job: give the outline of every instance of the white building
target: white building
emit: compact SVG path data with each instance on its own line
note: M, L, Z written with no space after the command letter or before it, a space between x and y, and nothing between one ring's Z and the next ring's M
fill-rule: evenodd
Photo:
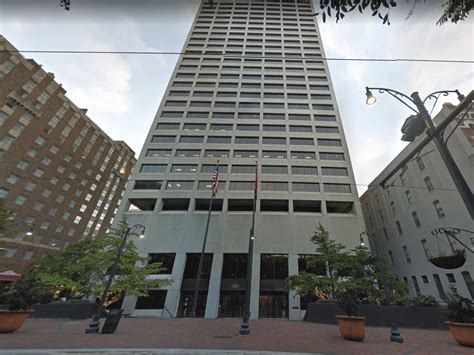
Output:
M137 242L140 252L163 262L169 269L168 277L174 280L173 285L162 290L152 290L148 298L126 298L123 305L125 312L135 315L189 316L210 198L210 180L218 159L220 166L219 192L214 201L198 302L197 315L208 317L241 317L246 286L247 255L252 214L256 160L259 167L259 197L257 205L251 293L251 318L276 317L301 319L305 303L283 288L284 279L299 272L305 265L303 256L314 253L314 246L309 240L315 227L321 222L335 239L352 249L359 243L359 233L365 229L347 146L331 80L314 16L315 10L309 0L287 1L221 0L202 4L195 19L128 186L119 213L125 215L131 225L138 223L146 225L146 238Z
M378 185L387 175L417 144L424 134L405 148L376 178L361 198L362 207L372 250L376 250L378 254L386 258L393 271L408 283L411 295L421 294L432 295L441 300L454 286L462 296L474 298L474 254L466 250L466 262L462 267L454 269L443 269L432 264L428 259L440 254L451 255L452 251L445 234L432 235L432 231L439 228L455 228L464 229L456 237L469 248L474 251L474 224L433 142L424 148L418 158L410 162L387 182L387 188L382 188ZM444 139L448 138L448 148L472 191L474 184L474 111L472 107L458 127L460 116L447 127L444 134ZM446 103L442 110L434 119L435 123L443 121L455 107ZM454 249L464 249L461 244L450 238Z

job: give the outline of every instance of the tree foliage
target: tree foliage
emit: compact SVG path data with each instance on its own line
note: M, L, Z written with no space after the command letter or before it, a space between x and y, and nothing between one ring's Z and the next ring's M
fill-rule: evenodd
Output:
M14 212L7 209L4 204L4 200L0 198L0 237L2 236L6 236L13 233L15 230L13 221L14 219L15 214Z
M52 297L52 293L40 280L37 276L32 273L25 273L21 279L3 287L0 291L0 303L4 303L8 305L8 310L24 310L22 311L30 310L32 305L38 303L44 303L49 301Z
M35 270L43 283L53 288L59 293L72 295L77 294L100 297L104 290L111 269L116 259L118 250L128 227L127 223L123 220L118 227L106 234L95 238L85 238L76 244L68 246L62 251L48 254L41 261ZM156 279L150 279L148 275L160 273L163 269L161 263L148 264L149 258L140 256L137 252L136 247L132 240L134 234L131 233L122 253L117 274L113 281L108 298L105 302L106 306L120 299L123 295L144 296L148 295L149 288L157 288L170 284L172 280Z
M372 17L377 17L385 24L390 25L389 14L391 9L395 8L400 2L413 3L413 8L409 13L408 17L412 14L415 6L420 0L319 0L319 11L314 15L321 16L323 22L334 16L337 22L345 18L350 13L354 11L358 11L363 14L370 13ZM474 5L474 0L445 0L440 6L442 14L436 24L442 25L449 21L454 23L465 20ZM71 0L59 0L59 5L68 11L71 9ZM208 0L211 5L213 0ZM425 2L430 0L423 0Z
M362 301L366 303L383 303L385 299L383 286L380 280L384 279L389 291L398 296L404 295L406 291L406 285L384 267L384 261L379 259L365 247L359 246L349 252L345 251L345 246L331 239L329 233L321 224L316 228L310 240L314 243L316 255L311 257L308 263L309 266L316 264L322 264L326 266L326 275L319 275L309 272L304 272L298 275L292 275L285 280L286 289L294 290L301 296L306 296L314 295L321 299L331 299L342 298L346 292L352 293L356 292L360 295L364 295Z

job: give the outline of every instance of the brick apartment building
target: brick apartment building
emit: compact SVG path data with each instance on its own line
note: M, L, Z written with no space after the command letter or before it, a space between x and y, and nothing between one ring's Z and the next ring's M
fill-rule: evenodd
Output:
M24 58L4 37L0 35L0 196L6 208L16 212L14 233L0 235L0 271L11 270L20 273L33 264L46 252L59 250L85 236L95 236L106 231L110 226L126 182L135 162L134 153L123 141L113 141L86 114L86 110L78 108L65 96L66 90L54 80L54 74L46 72L35 60Z

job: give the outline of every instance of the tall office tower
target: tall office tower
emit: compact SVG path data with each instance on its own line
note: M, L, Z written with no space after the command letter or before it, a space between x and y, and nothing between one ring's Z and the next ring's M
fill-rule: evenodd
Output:
M200 252L202 248L211 193L211 177L219 160L219 192L214 199L196 315L210 317L241 317L246 285L247 254L252 216L256 162L259 168L258 198L256 214L251 295L251 318L274 317L300 319L306 302L284 289L284 279L305 269L305 256L316 251L309 238L319 222L330 231L331 236L351 249L359 243L359 233L365 229L343 129L323 52L312 3L308 1L224 1L202 2L146 140L119 212L125 214L131 224L140 223L147 227L146 238L137 242L140 252L150 254L153 260L163 262L175 283L166 289L151 291L148 298L127 298L123 304L125 311L137 315L159 315L186 316L190 314Z
M422 134L389 163L387 167L371 182L370 187L361 197L362 208L373 250L388 260L391 270L407 283L411 295L431 295L442 301L454 286L461 296L474 298L474 254L468 250L474 250L474 233L473 222L437 149L430 145L426 146L416 158L386 181L386 189L379 186L381 181L387 179L388 175L418 144L425 135ZM474 127L472 123L474 119L474 111L471 107L467 113L459 115L445 130L448 148L471 189L474 190ZM434 120L437 125L446 118L456 106L444 104L443 108ZM464 263L461 257L456 257L450 262L448 256L453 254L453 250L458 250L464 253ZM454 229L456 239L446 236L441 228ZM447 259L430 262L430 260L443 254Z
M86 114L86 110L79 108L65 96L66 91L54 78L54 74L46 72L35 60L24 58L4 37L0 35L0 195L5 207L16 214L14 220L10 222L13 232L6 234L0 233L0 273L10 270L20 273L29 268L45 253L58 250L78 241L84 236L95 236L106 231L110 226L120 201L125 184L135 162L134 153L124 142L111 140Z

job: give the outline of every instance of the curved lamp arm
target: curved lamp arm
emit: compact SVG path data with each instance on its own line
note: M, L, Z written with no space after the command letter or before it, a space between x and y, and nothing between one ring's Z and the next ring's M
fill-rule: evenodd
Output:
M407 100L413 104L415 104L413 100L408 96L402 93L392 89L387 88L371 87L366 87L366 93L367 97L372 96L371 90L376 90L380 93L382 93L386 92L409 108L417 114L420 113L406 102L403 99Z

